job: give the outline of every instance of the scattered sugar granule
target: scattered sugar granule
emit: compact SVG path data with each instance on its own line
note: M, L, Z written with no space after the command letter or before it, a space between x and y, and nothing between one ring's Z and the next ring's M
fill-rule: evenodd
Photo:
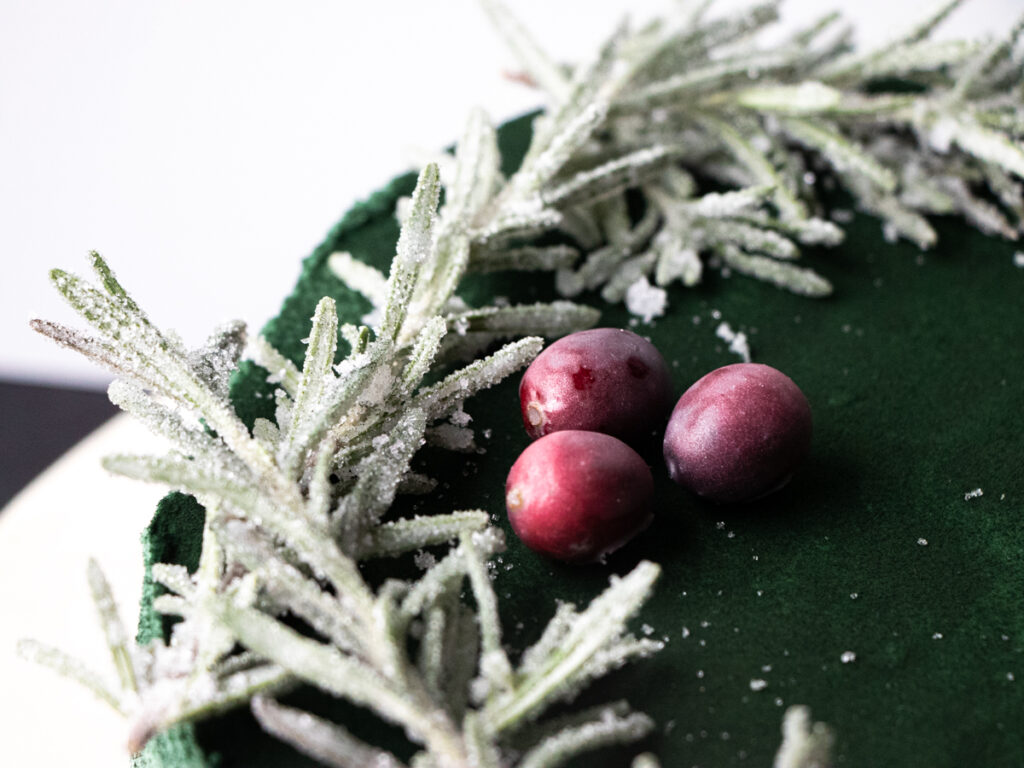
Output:
M943 638L943 634L940 632L934 632L932 636L933 641L934 640L939 640Z
M923 538L918 538L917 540L917 544L921 546L926 546L929 544L928 543L927 539Z
M745 333L734 331L727 322L721 322L717 327L715 332L717 337L728 343L728 347L729 351L739 356L743 361L747 363L751 362L751 357L748 339Z
M851 594L850 592L850 600L854 600L858 599L859 595L860 594L856 592L852 592Z
M641 629L645 636L651 636L654 632L654 628L648 624L644 624Z
M1024 252L1020 251L1016 251L1013 256L1013 262L1016 267L1024 268Z
M1006 675L1007 680L1011 682L1015 680L1015 676L1012 672L1008 672Z
M471 416L463 410L461 406L454 411L452 413L449 418L450 422L455 425L465 427L473 420Z
M955 120L949 117L945 117L936 121L929 131L927 135L928 142L935 151L941 154L948 153L952 145L957 129L957 124Z
M646 277L641 277L628 287L625 297L625 303L628 311L632 314L642 318L645 323L650 323L655 317L659 317L664 314L667 302L667 294L665 290L659 287L651 285Z
M965 501L980 497L983 495L983 490L979 487L965 493L964 496Z
M750 679L749 686L752 691L760 691L764 690L767 686L767 682L763 679Z
M433 567L436 563L436 558L432 553L424 551L419 551L414 556L414 563L418 569L426 571Z
M844 664L848 664L854 662L856 659L856 653L852 651L844 651L840 656L840 661Z
M687 626L683 626L682 631L682 637L685 639L689 637L690 635L690 631Z

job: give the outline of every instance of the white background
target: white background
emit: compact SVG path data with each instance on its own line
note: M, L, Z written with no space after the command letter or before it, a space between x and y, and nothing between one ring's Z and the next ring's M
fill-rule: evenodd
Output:
M0 334L0 378L100 387L108 376L27 330L32 316L69 321L72 316L46 281L47 269L56 266L84 273L88 249L100 251L154 319L198 345L214 325L239 316L256 328L273 315L297 276L300 262L349 206L410 165L410 147L439 148L458 136L470 106L483 105L497 122L535 106L536 95L501 78L501 71L515 66L473 0L407 0L271 2L139 2L135 0L0 0ZM553 55L571 61L585 54L612 28L627 7L640 19L672 0L519 0L511 5ZM880 41L918 16L927 4L909 0L864 0L846 3L866 42ZM969 0L943 28L946 36L1007 29L1024 6L1024 0ZM786 20L803 20L827 8L820 0L792 0L783 7ZM720 9L743 4L720 0Z

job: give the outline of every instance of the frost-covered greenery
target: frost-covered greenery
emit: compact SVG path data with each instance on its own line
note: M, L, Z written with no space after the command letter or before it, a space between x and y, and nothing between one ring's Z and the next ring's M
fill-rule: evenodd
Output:
M436 167L428 166L420 176L387 279L368 294L381 300L375 327L339 327L333 301L325 297L317 306L301 371L263 339L253 345L254 356L278 383L276 420L257 420L249 432L227 398L228 379L245 347L245 327L235 323L217 332L203 349L191 351L152 324L96 253L91 256L99 287L57 269L51 275L60 292L98 332L95 337L39 320L33 326L62 344L83 352L122 375L110 388L112 400L169 439L177 449L164 457L114 456L104 462L109 470L193 494L207 509L201 561L194 576L178 565L155 564L152 577L169 591L153 603L158 612L179 617L169 642L130 647L101 572L91 567L90 579L120 678L116 688L55 650L26 642L23 652L77 678L127 717L133 750L163 728L252 701L255 714L268 730L339 766L396 760L308 713L296 713L269 698L303 681L370 709L399 726L424 750L413 762L440 768L504 764L507 738L535 724L551 704L571 697L592 679L660 648L660 642L632 637L625 625L648 596L660 569L644 561L584 609L563 605L537 644L514 665L506 653L486 560L504 547L502 536L483 511L459 511L381 522L402 487L430 489L431 479L411 472L409 463L420 446L431 439L458 449L473 445L462 408L463 400L523 366L540 351L542 340L528 335L425 386L423 377L436 368L446 335L467 336L486 319L484 334L519 335L532 328L562 333L594 323L596 311L567 303L472 310L452 296L468 260L470 235L462 219L487 196L474 197L484 173L462 188L453 187L438 217L440 186ZM589 747L638 738L653 727L649 719L619 704L593 711L552 733L538 726L536 743L522 756L529 764L550 765ZM393 556L448 543L449 553L416 580L388 579L376 590L360 575L359 560ZM351 345L347 356L335 365L338 334ZM459 155L470 176L480 165L472 155ZM470 586L474 608L459 599L464 582ZM305 623L301 632L285 615Z
M666 16L635 29L625 23L609 38L593 61L569 68L550 58L497 0L485 4L524 69L519 78L542 90L547 107L534 126L538 137L561 136L556 156L535 146L527 156L527 174L513 178L501 195L531 201L579 245L586 255L558 268L557 286L567 298L598 288L606 302L625 301L631 311L649 317L663 312L666 284L694 285L708 266L742 273L806 296L829 295L828 281L796 263L802 246L839 244L843 230L823 216L819 187L838 184L850 194L859 209L880 217L887 239L905 238L925 249L935 244L937 235L925 216L955 213L985 233L1016 240L1024 220L1024 148L1024 58L1017 44L1024 26L1024 15L1003 38L989 42L936 41L931 33L962 0L943 0L917 24L872 51L854 51L851 27L835 12L769 46L759 44L757 34L777 20L779 1L760 2L732 17L710 17L708 0L680 0ZM638 217L627 209L627 189L646 211Z
M569 69L546 56L498 2L484 3L521 58L525 78L542 89L548 101L520 170L503 179L494 128L480 111L473 114L454 154L424 167L412 199L401 207L402 233L387 277L342 252L329 259L334 272L373 303L362 325L340 325L330 298L316 307L302 368L236 322L217 331L202 349L191 350L149 321L97 254L91 258L99 286L55 269L55 286L96 331L91 335L40 320L33 327L118 373L110 398L174 444L168 456L112 456L108 469L195 495L207 510L201 562L195 575L176 565L154 565L152 576L169 590L153 607L180 619L170 639L136 647L129 642L101 572L93 565L88 575L120 682L115 686L53 649L25 642L24 653L77 679L126 716L133 749L170 725L248 704L265 729L328 764L400 766L398 758L311 714L281 705L274 697L301 683L315 686L399 724L419 750L413 767L557 766L580 751L638 739L654 725L622 701L546 722L547 707L571 698L590 681L661 646L626 631L657 578L658 566L644 562L584 608L562 604L538 642L515 661L506 652L487 560L504 546L484 511L443 511L404 520L386 516L398 492L430 492L434 481L409 469L412 458L426 441L459 451L475 447L462 402L530 362L542 340L595 324L597 310L567 302L470 308L455 293L468 271L552 270L564 295L592 289L650 318L662 311L667 283L695 284L709 266L735 270L812 297L830 292L825 279L794 264L801 246L837 243L843 232L819 214L814 179L836 177L862 208L881 216L888 234L928 247L936 238L923 213L959 213L987 233L1016 238L1024 208L1019 180L1024 174L1020 23L1001 41L985 44L933 42L928 35L957 2L946 2L921 24L875 52L853 53L847 29L834 14L771 48L757 47L750 37L775 19L776 3L762 3L733 18L709 18L706 2L679 2L669 16L638 28L620 27L591 62ZM275 417L246 428L228 401L228 380L246 349L278 386ZM798 708L788 714L777 764L789 768L826 763L831 737ZM428 546L446 547L446 554L416 579L367 584L357 564L400 555ZM895 78L917 90L887 93L879 83ZM559 244L535 238L555 232L568 236ZM634 766L656 766L653 756L641 755ZM339 336L349 351L337 361Z

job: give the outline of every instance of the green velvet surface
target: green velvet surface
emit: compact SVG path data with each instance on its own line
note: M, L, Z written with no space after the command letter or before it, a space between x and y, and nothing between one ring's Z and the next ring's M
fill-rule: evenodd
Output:
M568 567L526 551L511 533L503 513L503 482L509 466L528 442L519 422L516 377L466 403L477 430L492 429L484 454L463 459L427 452L418 460L443 482L437 492L416 504L403 500L395 513L485 507L509 535L496 580L508 645L514 652L535 639L559 599L584 603L604 588L610 573L623 573L643 557L661 563L665 573L635 626L669 641L662 654L619 671L585 691L586 703L625 697L658 720L658 730L640 746L655 750L669 767L771 765L785 705L804 704L836 730L839 765L1004 766L1024 764L1024 475L1020 464L1024 417L1024 270L1012 264L1013 246L986 238L956 222L939 220L940 248L922 257L912 246L884 242L878 221L857 215L843 247L807 254L806 261L834 282L836 295L822 302L803 299L739 276L710 275L698 290L672 289L668 316L636 330L650 336L670 362L678 394L710 369L737 361L714 334L719 317L749 334L755 360L784 370L800 385L812 405L816 429L811 457L789 486L774 496L737 508L704 503L669 482L663 467L656 464L657 510L651 529L600 566ZM265 332L296 360L317 299L332 294L344 320L357 319L367 306L327 272L325 258L339 248L386 269L398 234L392 214L396 194L409 192L413 179L406 175L348 214L306 262L298 286ZM201 748L227 766L298 766L310 763L258 731L246 712L238 712L195 727ZM470 299L494 292L519 301L552 297L550 278L500 274L471 281ZM158 560L176 542L195 542L197 519L164 504L146 541ZM270 391L250 366L236 382L235 399L247 420L268 412ZM400 734L336 703L331 715L355 722L354 729L408 755ZM528 122L520 118L500 131L506 166L516 163L528 138ZM591 766L624 765L633 748L576 761ZM625 326L631 321L621 308L602 305L602 325ZM154 765L183 768L171 755ZM980 487L985 495L965 501L965 493ZM857 654L850 664L839 659L846 650Z

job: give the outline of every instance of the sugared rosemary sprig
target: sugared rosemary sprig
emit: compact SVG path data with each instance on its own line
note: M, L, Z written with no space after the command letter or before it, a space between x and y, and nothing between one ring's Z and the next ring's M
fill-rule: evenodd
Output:
M536 147L498 198L546 211L552 226L570 235L585 253L571 264L558 265L558 287L567 298L598 288L606 301L619 302L648 319L664 312L667 284L695 285L707 267L736 271L806 296L828 296L832 287L823 277L794 263L802 246L836 245L843 231L823 216L819 182L840 183L861 210L880 217L887 239L905 238L925 249L938 239L926 215L955 213L985 233L1016 240L1024 223L1024 59L1017 43L1024 28L1023 16L1002 39L984 43L933 40L932 32L963 0L944 0L918 23L879 48L863 52L852 49L850 27L834 12L769 47L758 44L757 34L777 20L779 1L767 0L726 18L709 16L710 2L679 2L672 13L635 29L625 23L609 38L594 61L567 68L546 54L499 0L482 2L524 69L521 78L542 90L547 106L535 123ZM627 189L647 211L638 219L629 215ZM558 135L555 151L544 142Z
M414 764L451 768L508 763L508 736L537 721L552 703L566 699L612 667L656 651L661 643L629 635L625 626L649 594L659 568L643 562L581 612L565 606L535 649L514 666L505 651L486 560L504 546L484 511L451 512L381 522L402 486L431 484L410 471L410 461L423 443L432 439L460 449L473 444L462 410L463 400L521 367L540 351L541 339L527 335L424 386L423 378L456 349L442 344L446 335L505 337L530 329L565 332L594 324L596 311L568 303L471 309L453 294L467 267L471 233L465 221L490 195L479 193L479 159L460 152L464 180L437 215L440 185L436 166L421 172L386 281L338 256L377 304L375 327L339 326L333 300L325 298L317 305L301 370L263 339L253 345L253 354L279 384L275 420L257 419L250 433L227 399L227 380L245 347L245 328L235 323L217 332L203 349L191 351L149 321L97 254L91 256L99 287L58 270L52 276L60 292L98 332L96 337L37 320L35 329L92 357L124 376L111 386L111 398L171 441L178 450L160 457L114 456L104 462L109 470L193 494L207 509L201 561L194 576L178 565L155 565L152 576L169 591L153 603L157 611L180 618L169 641L129 648L104 581L94 567L91 579L121 683L112 687L57 651L28 642L22 651L81 680L128 717L132 750L172 724L207 716L252 700L259 720L309 753L327 748L337 765L361 765L381 751L323 722L296 737L294 712L266 698L304 682L368 708L402 727L422 750ZM652 727L648 717L619 710L595 714L588 730L545 734L533 747L536 755L570 755L601 744L636 739ZM376 590L364 580L356 564L363 559L392 556L453 541L449 554L412 581L387 580ZM459 600L463 583L470 584L475 610ZM347 356L335 363L339 335L351 345ZM280 618L286 614L305 624L305 632Z

